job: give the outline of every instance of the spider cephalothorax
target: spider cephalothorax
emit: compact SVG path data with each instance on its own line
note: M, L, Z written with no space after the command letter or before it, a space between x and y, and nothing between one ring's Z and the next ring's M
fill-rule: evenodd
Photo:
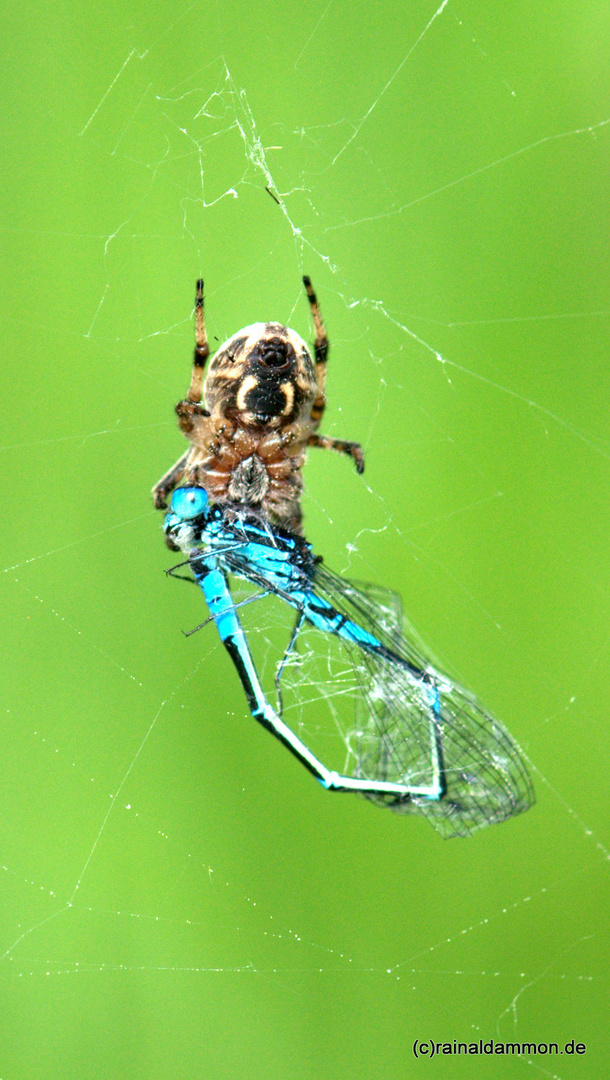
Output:
M256 323L239 331L220 347L203 374L209 352L203 316L203 281L197 283L196 314L196 343L193 373L187 398L176 405L180 427L192 446L152 489L156 507L165 508L167 495L180 483L202 486L214 502L230 501L267 515L272 522L299 533L301 521L302 468L307 446L331 448L352 456L360 473L364 467L361 446L316 434L325 406L325 377L328 342L310 279L303 278L316 328L315 361L302 338L294 331L278 323Z

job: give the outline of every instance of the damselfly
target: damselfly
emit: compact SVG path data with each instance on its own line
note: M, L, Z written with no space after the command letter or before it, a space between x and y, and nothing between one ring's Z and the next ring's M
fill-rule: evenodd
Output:
M402 813L416 812L425 816L443 836L467 835L489 823L499 822L526 810L534 803L534 793L521 752L509 733L467 692L431 664L420 641L386 600L392 595L374 586L354 583L330 571L303 538L227 504L212 504L202 487L176 488L164 526L169 545L183 552L194 577L204 593L211 617L241 679L252 716L273 733L328 790L359 792L376 803ZM318 648L323 653L330 639L340 641L354 670L357 689L353 729L349 732L349 749L353 767L345 774L326 766L282 716L281 678L306 627L315 628ZM276 668L277 707L273 706L263 688L229 583L229 575L247 581L259 591L251 599L272 595L296 610L296 624Z

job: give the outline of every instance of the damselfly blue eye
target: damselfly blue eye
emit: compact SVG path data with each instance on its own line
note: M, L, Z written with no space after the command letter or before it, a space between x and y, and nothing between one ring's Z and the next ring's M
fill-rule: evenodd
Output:
M207 512L209 507L209 502L207 494L203 488L179 488L174 491L171 502L171 508L174 513L183 519L188 520L192 520Z

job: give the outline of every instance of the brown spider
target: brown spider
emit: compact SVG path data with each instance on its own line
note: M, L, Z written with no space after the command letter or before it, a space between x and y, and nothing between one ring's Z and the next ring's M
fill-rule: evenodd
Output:
M265 515L273 523L300 534L302 517L300 498L303 486L302 472L307 446L317 446L348 454L354 459L358 473L364 472L364 456L359 444L316 434L326 405L325 388L326 364L329 345L311 280L305 276L303 281L310 304L316 334L315 363L304 341L296 332L278 323L256 323L239 331L218 349L203 377L209 351L204 322L203 280L197 282L195 311L196 341L193 369L187 397L176 405L179 427L192 445L152 489L155 507L165 509L167 497L178 484L203 486L212 501L238 504Z

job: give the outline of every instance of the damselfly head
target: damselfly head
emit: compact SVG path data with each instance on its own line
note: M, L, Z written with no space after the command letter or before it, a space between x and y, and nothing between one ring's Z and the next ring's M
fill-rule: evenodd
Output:
M172 496L170 512L164 518L164 529L167 546L174 550L183 550L188 548L198 541L198 536L207 523L212 512L206 491L200 487L183 487L175 490Z
M174 515L184 520L191 521L203 515L207 515L210 506L207 492L202 487L179 487L173 492L171 503L171 509Z

